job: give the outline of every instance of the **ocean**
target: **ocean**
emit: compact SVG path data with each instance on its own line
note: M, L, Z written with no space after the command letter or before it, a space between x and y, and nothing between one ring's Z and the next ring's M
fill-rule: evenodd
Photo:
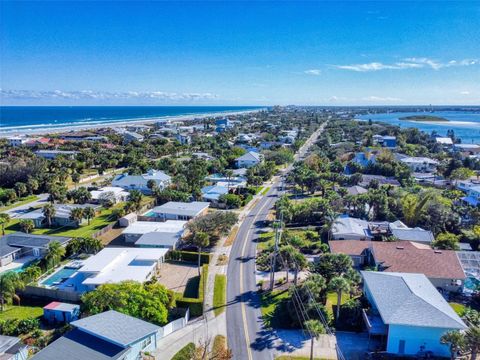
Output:
M454 130L455 136L461 139L463 143L480 143L480 112L472 111L435 111L431 113L411 112L398 112L371 114L358 116L357 119L366 120L379 121L399 126L403 128L414 127L430 134L433 130L442 136L446 136L447 130ZM450 121L446 122L417 122L401 120L398 118L415 115L422 115L424 114L444 118Z
M123 122L153 120L159 118L164 118L187 115L199 115L229 112L235 112L259 109L262 107L250 106L0 106L0 133L6 134L11 133L53 130L57 128L72 128L92 125L113 124Z

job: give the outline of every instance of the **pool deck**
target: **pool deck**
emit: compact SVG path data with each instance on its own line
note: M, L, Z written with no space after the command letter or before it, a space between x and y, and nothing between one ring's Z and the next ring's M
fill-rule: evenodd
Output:
M5 272L14 270L18 270L24 267L29 263L34 261L38 259L37 257L31 256L25 256L15 260L9 264L4 266L0 267L0 273L4 273Z

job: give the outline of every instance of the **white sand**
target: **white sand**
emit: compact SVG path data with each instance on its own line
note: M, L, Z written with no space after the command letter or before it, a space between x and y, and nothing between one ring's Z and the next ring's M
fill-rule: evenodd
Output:
M180 121L191 121L195 119L199 119L235 115L240 115L258 112L267 108L260 108L253 110L222 112L172 116L167 116L145 119L130 119L127 121L122 121L109 123L93 124L84 123L77 125L70 125L63 127L50 128L32 129L26 129L3 131L0 127L0 137L4 138L6 137L28 135L39 135L60 133L72 131L77 131L104 128L119 128L134 124L151 124L161 120L167 120L171 122Z

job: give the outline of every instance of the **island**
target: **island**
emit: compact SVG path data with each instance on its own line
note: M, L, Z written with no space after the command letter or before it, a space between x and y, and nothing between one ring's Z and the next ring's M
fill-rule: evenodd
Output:
M447 122L450 120L441 117L429 115L411 115L413 116L408 116L399 118L400 120L413 121L417 121L422 122L420 121L437 122Z

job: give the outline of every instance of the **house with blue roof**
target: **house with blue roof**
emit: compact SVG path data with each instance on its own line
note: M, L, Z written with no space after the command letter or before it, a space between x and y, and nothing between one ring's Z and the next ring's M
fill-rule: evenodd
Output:
M448 331L465 329L468 327L464 323L424 274L363 271L364 293L371 306L369 310L363 310L363 318L370 336L380 336L386 340L385 348L388 354L416 356L420 351L431 352L437 357L450 357L449 345L440 344L440 337Z
M58 339L33 356L33 360L56 360L60 359L79 360L133 360L142 359L142 354L154 352L157 348L159 326L147 322L121 313L111 310L102 313L71 322L74 329Z
M228 187L217 185L212 185L210 186L206 186L201 189L202 196L202 200L205 201L212 203L212 205L217 204L219 201L221 196L229 193L229 191Z

